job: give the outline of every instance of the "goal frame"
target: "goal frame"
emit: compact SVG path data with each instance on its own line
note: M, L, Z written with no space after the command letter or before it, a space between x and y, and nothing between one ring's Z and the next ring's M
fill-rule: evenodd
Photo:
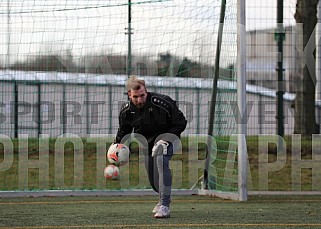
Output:
M246 122L246 101L246 40L245 7L245 0L238 0L237 3L237 71L237 101L240 117L237 117L238 135L237 133L238 157L238 193L232 193L220 192L213 190L207 190L207 172L210 155L208 155L205 165L204 178L204 183L198 193L200 195L209 195L227 199L232 199L242 201L247 201L248 197L247 184L247 172L248 162L246 140L246 131L247 127ZM214 115L217 86L217 80L218 76L215 74L213 81L212 101L211 112ZM219 31L217 51L218 55L215 57L219 59L221 35L222 35L223 31ZM220 30L223 30L224 19L225 9L221 10ZM209 135L213 134L212 127L214 120L209 123ZM223 7L225 7L225 0L222 0ZM215 69L219 69L217 65Z
M247 157L246 142L245 138L246 134L246 123L243 123L243 118L238 116L238 189L238 193L223 193L202 189L196 191L194 190L178 190L173 192L173 194L182 195L186 194L213 195L224 198L235 199L242 201L247 201L247 194L246 179L247 175L247 163L248 165ZM246 81L245 76L246 43L245 36L246 38L245 29L245 0L237 0L237 24L238 22L237 31L237 97L238 107L241 115L246 114L245 110L246 104L246 96L245 85ZM116 195L114 194L120 195L125 194L132 195L134 194L141 195L141 193L149 193L148 189L146 191L139 190L141 191L126 190L118 192L112 191L96 191L66 190L51 190L49 191L7 191L0 192L0 197L27 196L44 196L53 195L57 196L80 195Z

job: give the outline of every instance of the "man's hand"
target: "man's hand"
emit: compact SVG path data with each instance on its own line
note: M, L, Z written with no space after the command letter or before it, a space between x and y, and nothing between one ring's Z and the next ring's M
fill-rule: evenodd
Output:
M163 140L160 140L153 146L152 151L152 157L154 157L158 155L167 155L167 148L169 144L169 143Z

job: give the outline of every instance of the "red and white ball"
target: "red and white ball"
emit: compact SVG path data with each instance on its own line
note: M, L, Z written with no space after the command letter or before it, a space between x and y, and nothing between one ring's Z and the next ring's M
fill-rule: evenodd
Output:
M119 143L115 143L117 144L112 144L109 148L107 152L107 158L110 163L117 166L121 166L126 164L129 160L129 156L130 152L128 147L126 145Z
M119 168L117 166L113 165L108 165L104 170L104 176L106 179L113 180L119 179Z

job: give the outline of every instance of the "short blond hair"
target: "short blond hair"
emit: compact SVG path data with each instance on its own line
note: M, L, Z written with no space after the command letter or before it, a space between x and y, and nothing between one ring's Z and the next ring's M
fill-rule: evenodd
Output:
M146 90L145 81L141 79L139 79L134 75L133 75L129 77L126 84L126 88L128 92L132 90L138 90L142 88L140 87L144 87Z

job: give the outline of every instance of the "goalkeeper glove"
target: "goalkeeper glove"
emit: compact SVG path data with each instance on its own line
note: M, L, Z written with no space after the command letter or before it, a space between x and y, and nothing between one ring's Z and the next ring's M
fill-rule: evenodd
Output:
M153 146L152 151L152 157L154 157L158 155L167 155L167 148L169 144L169 143L163 140L160 140Z

